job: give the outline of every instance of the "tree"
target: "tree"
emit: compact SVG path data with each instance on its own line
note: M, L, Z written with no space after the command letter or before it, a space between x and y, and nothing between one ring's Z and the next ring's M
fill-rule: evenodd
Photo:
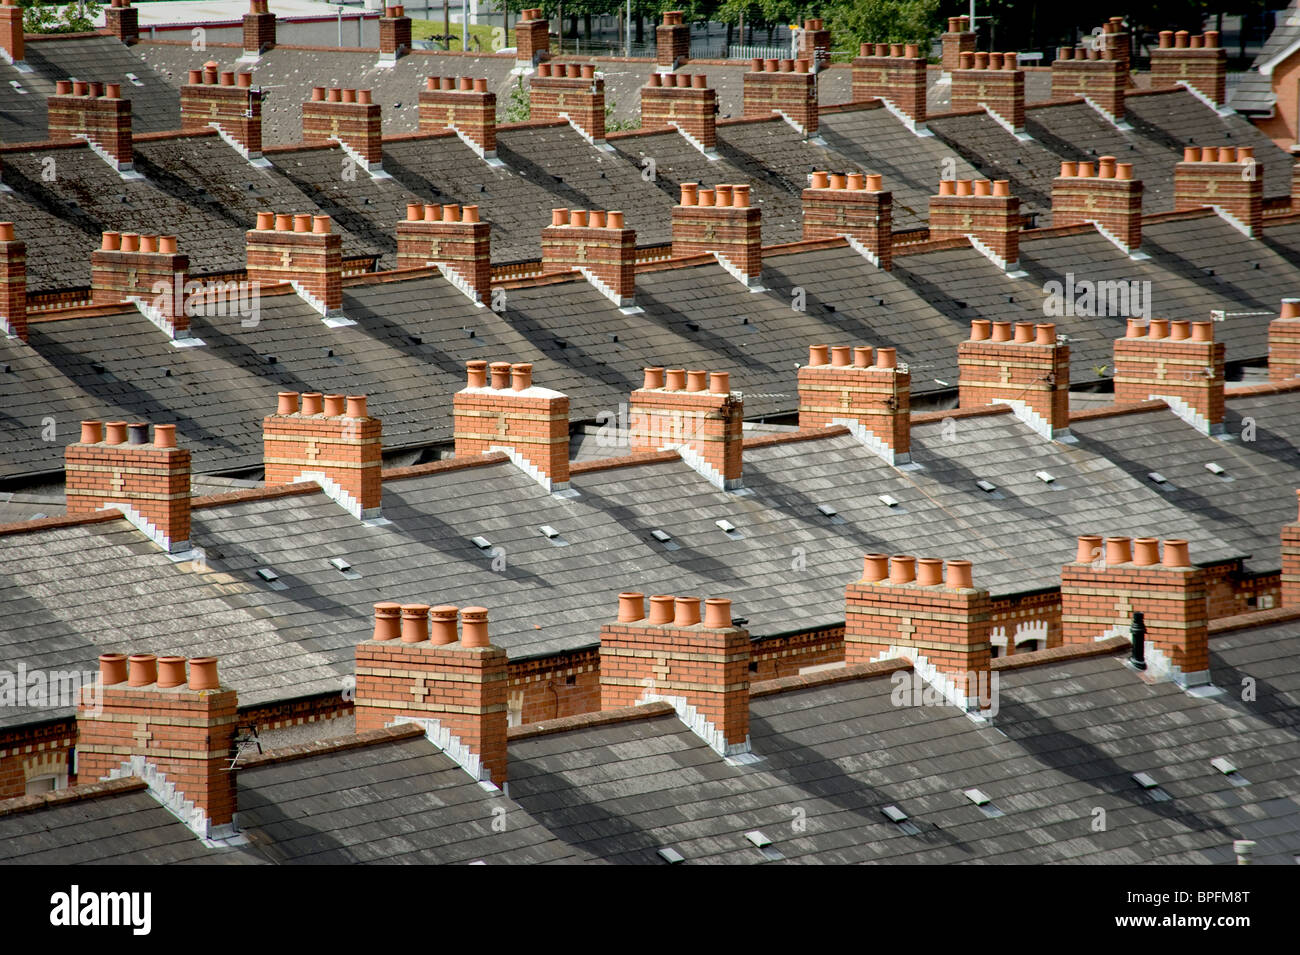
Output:
M29 33L76 33L93 31L101 5L93 0L72 0L61 9L49 0L19 0L18 5L23 8L23 30Z
M822 15L834 37L834 45L839 48L856 49L860 43L897 43L914 42L921 45L923 54L927 53L930 41L941 31L939 0L836 0L821 6Z

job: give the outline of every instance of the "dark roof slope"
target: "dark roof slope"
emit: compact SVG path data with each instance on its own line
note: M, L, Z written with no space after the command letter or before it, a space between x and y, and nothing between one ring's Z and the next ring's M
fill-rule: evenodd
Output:
M1293 0L1284 10L1278 11L1275 26L1248 71L1238 75L1234 90L1228 95L1229 105L1238 110L1247 113L1271 113L1276 100L1270 77L1258 72L1261 65L1278 57L1300 40L1300 14L1297 10L1297 3Z

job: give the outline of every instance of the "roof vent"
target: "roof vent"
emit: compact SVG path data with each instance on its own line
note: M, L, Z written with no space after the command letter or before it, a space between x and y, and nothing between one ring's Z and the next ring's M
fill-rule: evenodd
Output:
M470 539L472 543L481 550L490 550L492 546L491 542L482 536L476 536Z
M671 865L679 864L685 861L683 856L677 851L670 847L663 847L657 850L659 857L667 863Z
M1248 785L1248 781L1230 761L1223 757L1216 757L1211 761L1211 766L1224 775L1231 781L1234 786L1243 786Z
M882 813L889 819L896 824L899 830L909 835L919 835L920 831L918 827L910 821L906 813L893 804L882 808Z
M879 495L879 500L888 507L893 508L897 507L900 504L898 500L887 494Z
M978 789L970 789L964 791L964 795L973 803L978 807L983 814L990 818L996 818L1005 815L990 800L988 796Z
M555 528L549 525L540 525L539 532L549 540L556 546L568 546L568 542L562 536Z
M1173 798L1160 787L1158 783L1150 774L1143 772L1139 772L1132 775L1133 780L1151 796L1154 801L1169 801Z
M361 579L361 574L355 571L350 563L342 557L336 557L329 560L330 565L342 574L344 578L352 580Z
M744 535L737 530L734 524L724 519L715 521L715 525L727 535L730 539L735 540L744 539Z

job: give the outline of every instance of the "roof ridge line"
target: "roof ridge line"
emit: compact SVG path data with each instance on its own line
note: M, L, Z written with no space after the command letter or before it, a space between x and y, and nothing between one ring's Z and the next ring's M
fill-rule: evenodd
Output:
M350 735L292 745L241 759L236 768L241 771L370 746L409 739L425 738L424 728L414 723L406 723Z
M147 790L148 786L144 780L134 775L119 778L77 785L44 793L12 797L0 801L0 817L8 816L115 794Z
M506 733L509 742L576 730L666 716L678 716L671 703L657 701L607 710L584 713L510 727Z

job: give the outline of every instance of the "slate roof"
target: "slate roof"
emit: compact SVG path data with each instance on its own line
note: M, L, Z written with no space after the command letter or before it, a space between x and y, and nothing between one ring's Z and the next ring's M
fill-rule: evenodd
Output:
M1277 57L1300 40L1300 14L1297 10L1297 3L1293 0L1284 10L1278 11L1274 28L1247 71L1238 75L1235 87L1229 94L1228 105L1244 113L1271 113L1277 97L1272 88L1271 77L1258 72L1261 65Z
M1289 865L1300 848L1300 803L1291 781L1300 752L1294 715L1300 699L1300 639L1292 623L1217 636L1211 643L1211 672L1226 694L1198 700L1169 683L1146 685L1114 655L999 672L999 709L992 726L978 724L949 707L893 706L889 678L864 679L751 699L750 736L758 762L736 766L721 759L671 715L510 742L511 794L547 827L577 848L614 863L656 863L658 848L671 846L689 863L758 864L769 858L745 837L755 829L769 839L778 859L807 863L1231 864L1235 838L1257 839L1256 862ZM1244 675L1255 676L1261 688L1258 704L1239 702L1233 689ZM1131 778L1135 772L1151 773L1170 800L1157 801ZM1248 783L1239 787L1209 764L1220 755L1230 760ZM962 793L979 788L1002 815L990 817ZM905 812L916 831L909 834L882 813L890 805ZM1104 831L1093 831L1098 807L1106 812Z

